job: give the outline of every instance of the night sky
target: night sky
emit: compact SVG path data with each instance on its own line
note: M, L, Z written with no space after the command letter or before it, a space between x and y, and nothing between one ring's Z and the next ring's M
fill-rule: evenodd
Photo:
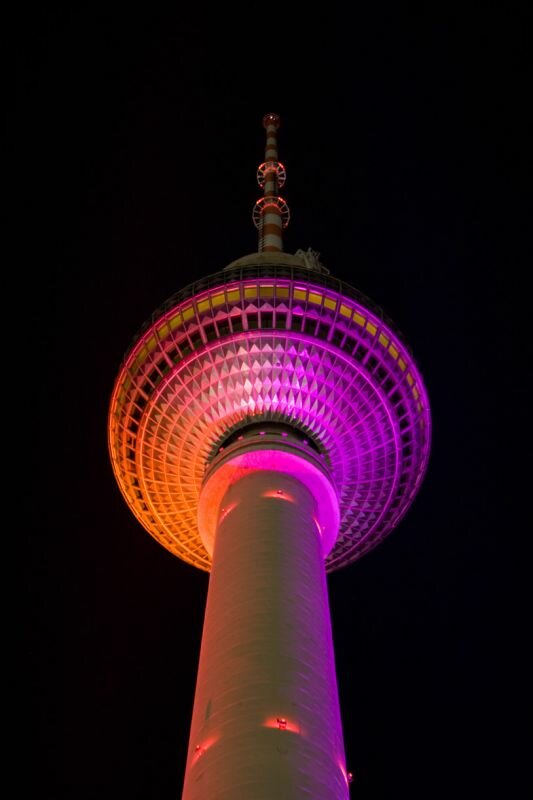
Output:
M525 290L526 246L530 224L523 201L528 153L526 122L530 91L526 42L532 19L525 6L488 4L458 13L436 3L416 12L373 5L350 20L330 12L313 16L309 6L295 23L263 4L261 17L220 8L217 19L205 9L149 10L42 12L23 21L14 34L16 73L14 102L9 106L7 155L17 177L12 200L20 224L15 271L21 278L18 326L29 330L26 364L16 364L17 395L12 424L24 413L29 442L23 466L27 488L16 524L27 557L20 592L27 605L23 655L27 706L18 719L23 763L18 783L51 800L176 800L181 792L208 576L173 557L144 531L127 508L112 474L106 442L107 405L120 362L134 334L152 311L179 288L257 249L251 211L259 192L254 175L264 153L263 113L280 113L279 147L289 177L283 191L293 214L284 249L314 248L330 271L376 300L403 331L424 376L432 405L434 432L430 467L421 491L401 524L379 548L328 579L348 768L356 775L350 794L359 800L524 797L525 644L524 583L519 576L527 522L517 509L515 483L528 466L523 420L531 396L520 385L529 335L518 336L517 300Z

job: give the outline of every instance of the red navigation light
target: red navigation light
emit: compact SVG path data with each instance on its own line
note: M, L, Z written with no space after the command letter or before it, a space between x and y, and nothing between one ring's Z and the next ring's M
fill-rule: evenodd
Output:
M280 118L277 114L273 113L269 113L263 116L263 124L265 128L269 125L274 125L279 128L280 122Z
M286 732L301 735L307 735L301 729L298 723L292 720L282 717L272 717L265 720L263 724L264 727L274 729L286 731Z

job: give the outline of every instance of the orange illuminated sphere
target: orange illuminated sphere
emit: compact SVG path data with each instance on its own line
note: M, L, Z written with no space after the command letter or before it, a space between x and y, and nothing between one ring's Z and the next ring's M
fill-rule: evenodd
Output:
M303 256L283 253L257 253L234 262L228 268L184 288L154 313L125 357L114 387L109 414L109 446L115 475L128 504L142 525L169 551L201 569L210 570L211 560L198 533L198 500L206 471L221 449L252 424L274 422L300 432L325 462L338 493L341 516L338 537L325 562L328 570L351 563L381 541L398 523L416 494L428 462L430 434L430 415L426 389L409 349L384 313L361 293L329 275L323 267L309 268Z

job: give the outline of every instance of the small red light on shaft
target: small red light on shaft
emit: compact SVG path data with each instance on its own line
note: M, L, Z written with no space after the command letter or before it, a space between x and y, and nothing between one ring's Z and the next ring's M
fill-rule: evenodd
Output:
M278 726L280 730L285 730L287 727L287 719L278 717L277 720Z

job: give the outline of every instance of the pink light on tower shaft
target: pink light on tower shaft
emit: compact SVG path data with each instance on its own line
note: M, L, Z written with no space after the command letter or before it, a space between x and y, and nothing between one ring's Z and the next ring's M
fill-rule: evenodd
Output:
M266 114L266 156L257 173L265 194L253 211L260 235L259 251L178 292L151 316L125 357L112 394L109 418L109 447L117 481L131 509L150 533L171 552L210 574L207 602L182 800L272 800L273 796L290 800L347 800L350 776L345 763L325 573L349 564L380 542L400 522L421 484L430 451L430 413L426 390L409 348L379 307L355 289L331 277L313 252L282 253L281 229L288 220L288 208L278 193L286 178L277 153L278 115Z

